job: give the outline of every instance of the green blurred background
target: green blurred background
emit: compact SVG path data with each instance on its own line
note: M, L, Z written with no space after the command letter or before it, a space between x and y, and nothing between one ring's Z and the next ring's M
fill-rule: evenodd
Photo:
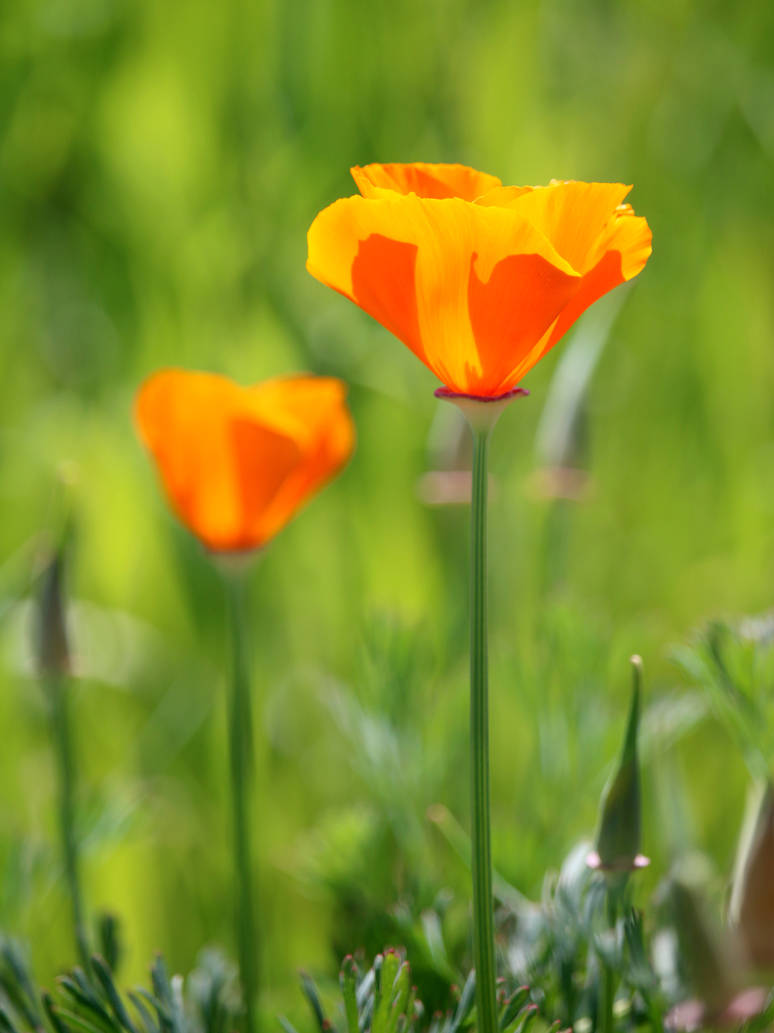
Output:
M590 478L581 502L553 502L539 490L536 429L557 424L544 407L563 346L527 377L532 397L511 407L494 436L490 548L495 861L521 891L539 896L544 873L594 827L598 797L626 717L629 652L643 653L654 728L646 769L645 843L657 881L676 835L707 850L722 874L729 872L747 778L739 753L678 674L670 653L707 615L757 612L771 606L774 553L774 5L652 0L609 2L242 0L13 0L0 13L0 604L3 664L0 691L0 926L28 939L43 981L73 956L56 844L53 771L44 698L29 669L27 608L41 531L57 527L64 507L74 510L78 537L72 565L73 632L82 675L74 689L88 904L124 919L127 979L139 978L157 947L181 970L205 943L232 944L224 702L227 644L221 583L199 548L169 516L131 425L132 394L145 374L165 363L226 372L245 382L302 368L348 380L360 445L350 467L276 541L250 577L259 785L254 817L265 937L264 968L273 1006L287 1008L299 964L327 972L344 950L393 942L440 898L464 957L467 871L445 835L443 804L466 826L466 510L426 505L417 484L453 450L459 427L433 398L434 378L386 331L305 274L305 230L320 207L354 190L347 167L375 160L463 161L519 184L564 177L634 182L631 201L654 229L654 256L617 311L590 312L581 328L590 349L603 345L572 450ZM660 799L685 798L673 829Z

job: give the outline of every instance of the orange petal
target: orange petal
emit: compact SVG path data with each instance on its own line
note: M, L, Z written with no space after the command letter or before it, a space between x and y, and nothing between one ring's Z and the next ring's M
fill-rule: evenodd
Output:
M314 277L343 294L362 308L408 346L422 361L427 362L421 339L418 317L416 289L416 269L417 245L409 239L404 241L393 239L389 229L389 202L384 206L355 197L338 201L318 214L308 232L308 250L307 269Z
M475 203L485 206L496 207L510 207L515 200L523 194L531 192L537 188L529 186L508 186L498 185L475 199Z
M589 253L588 261L596 263L582 278L579 289L561 312L555 323L515 369L508 381L506 390L515 385L564 335L589 306L612 289L637 275L645 265L652 251L651 243L652 235L646 219L635 216L630 205L624 205L615 212Z
M282 527L305 501L338 473L348 461L354 448L355 438L354 426L346 404L346 385L338 379L312 376L295 376L273 379L254 386L250 391L263 420L276 429L281 428L295 440L301 451L301 460L285 480L263 517L263 526L269 537Z
M577 290L577 281L535 254L517 254L505 258L495 266L487 282L478 279L475 268L471 267L469 286L469 303L471 323L482 366L486 371L486 381L478 380L478 388L468 393L502 395L519 381L513 374L534 346ZM470 379L475 380L474 370L470 372Z
M624 280L630 280L642 270L652 252L652 233L645 218L637 217L629 203L618 207L600 235L594 247L589 253L588 264L591 268L600 262L605 255L611 252L618 253L621 258L621 274Z
M260 547L276 534L292 516L296 506L282 506L281 501L288 483L296 476L304 457L297 442L252 419L237 417L231 422L230 436L233 453L232 460L239 505L237 527L233 535L221 537L216 544L204 539L211 548L234 550ZM206 490L207 479L200 476L201 488Z
M384 193L374 198L351 197L334 203L318 215L309 230L307 268L316 278L347 296L398 336L450 389L466 393L496 395L508 360L513 364L539 339L577 288L580 278L540 232L514 210L470 204L460 199L428 199ZM494 346L495 329L523 321L525 332L512 328L501 345ZM488 284L500 262L518 257L530 259L505 265ZM487 318L483 307L494 304L494 313ZM470 309L471 300L475 309L475 326Z
M587 273L594 263L594 250L598 240L631 187L615 183L591 183L567 181L536 188L503 188L491 191L478 200L479 204L505 206L519 212L545 234L562 257L566 259L575 270L581 273Z
M456 164L405 163L379 164L374 163L363 167L355 166L350 170L359 191L365 197L377 196L380 190L386 189L402 194L415 193L421 197L435 199L457 197L471 201L502 184L498 178L463 165Z
M353 437L351 421L344 403L344 385L326 378L293 378L245 389L218 375L167 369L149 378L139 390L134 410L141 437L153 455L170 504L183 523L212 550L233 550L259 547L285 525L300 505L342 466L351 452Z

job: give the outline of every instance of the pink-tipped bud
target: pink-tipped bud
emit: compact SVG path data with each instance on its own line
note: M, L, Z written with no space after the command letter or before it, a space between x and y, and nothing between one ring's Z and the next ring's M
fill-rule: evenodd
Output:
M635 870L646 865L648 861L640 852L641 828L640 778L637 746L639 722L642 663L640 656L631 656L631 662L633 679L630 712L621 756L615 773L605 789L603 796L595 851L590 854L587 861L590 867L612 872L623 872Z

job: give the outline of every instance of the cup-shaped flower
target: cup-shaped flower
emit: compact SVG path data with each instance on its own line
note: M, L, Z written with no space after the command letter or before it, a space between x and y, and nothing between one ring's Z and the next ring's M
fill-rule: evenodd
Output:
M597 298L640 272L652 251L649 224L623 202L631 187L615 183L554 182L544 187L504 187L497 178L464 166L416 163L357 167L351 170L361 195L340 199L319 213L309 229L307 270L319 280L343 294L385 326L419 357L452 393L493 399L508 394Z
M346 464L354 446L354 428L345 400L346 386L337 379L302 375L278 378L245 388L220 375L170 368L155 373L139 388L134 411L140 436L155 460L168 500L183 524L211 550L225 552L260 548L287 524L299 508Z

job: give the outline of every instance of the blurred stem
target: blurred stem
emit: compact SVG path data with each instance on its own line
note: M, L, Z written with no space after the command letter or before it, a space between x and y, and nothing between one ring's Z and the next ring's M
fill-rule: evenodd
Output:
M567 546L570 524L570 504L566 499L558 498L548 502L543 524L542 539L542 561L540 569L541 581L541 599L548 600L552 593L561 586L565 578L567 566ZM546 609L543 607L539 616L544 617Z
M255 1004L258 992L257 944L255 931L250 828L248 814L253 765L252 715L248 668L245 595L242 571L229 571L226 576L232 643L232 672L229 721L233 848L236 890L235 909L235 931L245 1012L245 1033L255 1033Z
M85 928L83 904L79 871L78 850L75 828L75 810L74 799L75 777L74 758L69 710L69 688L66 676L58 673L49 673L46 678L46 685L52 708L52 726L58 771L59 791L59 820L65 871L71 902L75 936L79 958L86 973L90 967L90 952Z
M612 1033L614 1026L614 1007L616 987L616 976L613 968L603 959L601 969L600 1001L598 1027L601 1033ZM607 924L614 943L617 935L618 899L621 892L620 877L615 876L607 881L605 900Z
M472 854L474 963L476 974L476 995L479 1033L497 1033L496 977L493 913L490 808L487 625L486 574L487 562L487 489L488 485L487 454L490 429L472 427L474 449L473 454L471 536L471 628L470 651L471 698L470 721L472 790Z

